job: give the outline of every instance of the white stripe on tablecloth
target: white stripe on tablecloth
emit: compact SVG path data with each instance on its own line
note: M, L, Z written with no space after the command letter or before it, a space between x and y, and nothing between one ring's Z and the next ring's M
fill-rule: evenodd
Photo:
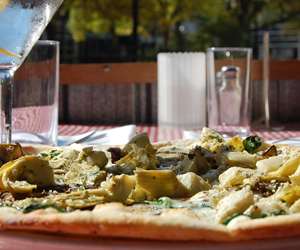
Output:
M103 126L97 126L79 125L60 125L59 128L59 134L62 135L72 135L84 133L88 131L95 130L99 130L99 131L112 128L116 126L107 125Z

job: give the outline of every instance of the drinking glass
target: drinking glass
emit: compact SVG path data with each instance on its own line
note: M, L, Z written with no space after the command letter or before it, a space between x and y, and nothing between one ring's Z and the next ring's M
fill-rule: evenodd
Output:
M207 84L208 126L222 132L230 132L236 134L245 135L249 134L251 117L250 116L251 92L250 76L252 53L252 48L209 48L207 51Z
M64 0L6 0L0 2L0 31L1 35L0 42L0 109L0 143L11 143L12 105L12 79L15 72L22 63L36 42L56 11L63 1Z
M58 110L59 66L59 43L55 41L38 41L24 62L15 75L13 84L14 88L13 96L12 137L12 141L24 143L36 143L41 144L56 145L57 140L58 120Z

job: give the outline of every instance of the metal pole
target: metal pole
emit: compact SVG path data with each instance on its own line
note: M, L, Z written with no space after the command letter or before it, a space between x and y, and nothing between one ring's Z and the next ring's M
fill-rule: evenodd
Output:
M269 32L264 32L263 35L263 89L264 103L265 123L266 128L270 129L270 112L269 91L269 85L270 87L269 80L269 61L270 55L269 48L270 50Z
M132 33L133 51L133 55L132 57L133 61L137 61L138 55L138 49L139 45L138 36L139 16L139 0L132 0L132 25L133 23L132 29Z

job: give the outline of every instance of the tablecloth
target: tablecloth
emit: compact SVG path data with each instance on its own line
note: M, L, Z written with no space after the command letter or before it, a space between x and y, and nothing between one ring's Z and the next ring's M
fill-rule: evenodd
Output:
M151 141L154 142L161 141L174 140L182 138L183 134L183 129L177 128L172 128L160 127L153 125L137 125L137 133L144 132L148 134ZM250 134L255 134L267 140L278 140L299 137L300 139L300 128L298 125L287 127L281 131L274 131L259 129L252 129ZM92 130L102 130L112 128L117 126L109 125L96 125L92 126L82 125L59 125L59 135L73 135L83 133ZM224 129L224 132L228 132L228 130Z

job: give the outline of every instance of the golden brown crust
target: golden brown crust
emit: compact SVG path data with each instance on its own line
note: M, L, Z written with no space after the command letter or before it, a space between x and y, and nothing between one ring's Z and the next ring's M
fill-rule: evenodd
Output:
M182 211L176 211L168 209L170 213L166 212L162 216L152 215L141 213L128 214L126 207L121 204L111 203L100 205L95 211L77 211L69 213L59 213L53 210L40 210L27 214L18 213L8 211L12 209L0 209L0 227L4 230L8 229L49 232L63 234L74 234L111 237L133 238L163 240L187 240L192 241L203 240L221 242L271 238L275 238L296 236L300 236L300 214L271 217L262 219L248 220L237 224L231 227L226 227L221 225L209 224L204 221L192 219L182 215Z
M284 215L265 218L245 221L241 222L230 228L232 234L234 238L243 240L254 239L276 238L285 237L300 236L300 214L293 214L291 215Z
M40 210L26 214L20 212L16 212L9 208L4 208L0 209L0 223L1 229L27 230L36 231L53 232L71 234L77 234L101 236L135 238L164 240L198 240L221 241L233 241L225 226L219 225L212 225L202 220L196 220L179 211L168 209L163 213L158 215L135 211L135 213L131 213L126 206L118 203L107 203L99 206L92 211L76 211L69 213L59 213L53 210Z

